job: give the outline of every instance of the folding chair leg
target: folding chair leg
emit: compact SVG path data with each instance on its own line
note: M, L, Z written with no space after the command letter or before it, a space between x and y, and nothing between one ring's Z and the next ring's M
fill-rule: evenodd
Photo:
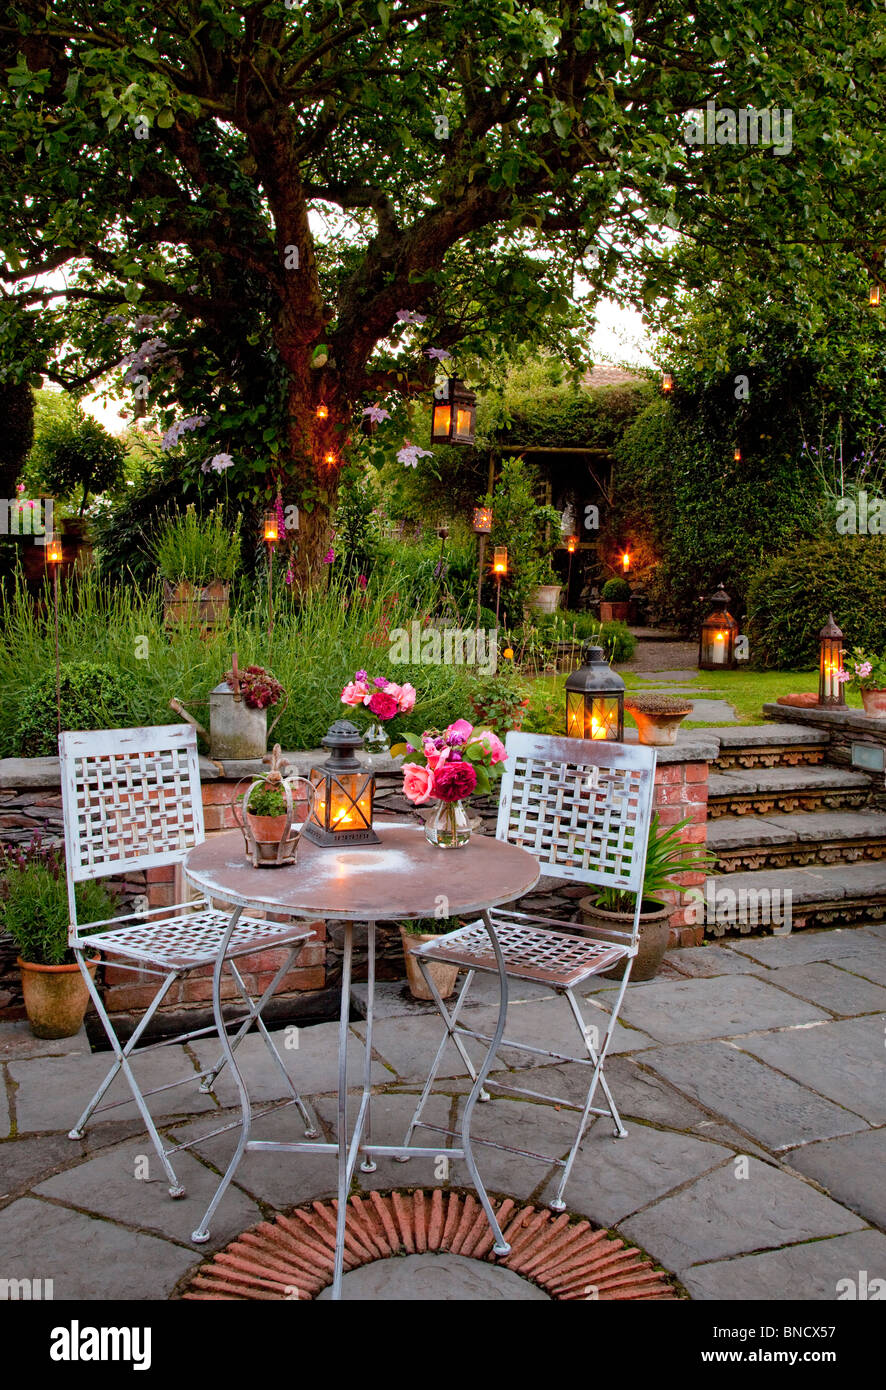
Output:
M169 1181L169 1193L172 1198L181 1198L186 1194L170 1162L152 1117L131 1068L128 1058L173 983L180 978L180 972L169 975L157 993L125 1047L121 1046L94 981L84 962L82 951L74 951L94 1005L113 1049L116 1060L74 1128L67 1134L70 1139L82 1139L86 1123L120 1071L125 1076L140 1114Z
M429 1074L404 1140L404 1145L411 1144L413 1134L418 1124L437 1077L447 1043L451 1039L458 1050L472 1081L476 1081L477 1073L460 1037L453 1032L476 971L469 970L450 1014L423 959L418 956L418 962L446 1028L436 1054ZM482 1089L478 1098L482 1101L490 1100L490 1094ZM397 1156L396 1162L409 1162L409 1155Z

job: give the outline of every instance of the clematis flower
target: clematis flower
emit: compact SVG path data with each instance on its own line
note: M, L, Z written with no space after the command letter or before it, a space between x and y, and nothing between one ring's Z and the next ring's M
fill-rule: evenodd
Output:
M442 361L450 359L453 355L446 349L432 347L424 350L429 357L438 361Z
M233 458L227 453L219 453L214 456L203 464L201 471L206 472L211 471L221 472L233 466L234 462Z
M427 316L414 311L406 310L401 309L397 311L397 321L420 326L426 322Z
M422 449L418 446L412 444L408 439L404 439L404 447L399 450L396 456L398 461L409 467L416 467L420 457L432 457L432 451Z
M390 412L378 405L375 405L364 408L362 414L366 416L374 423L380 423L390 418Z
M172 425L164 434L161 440L161 449L167 451L177 445L185 432L202 427L209 423L209 417L203 416L193 416L184 419Z

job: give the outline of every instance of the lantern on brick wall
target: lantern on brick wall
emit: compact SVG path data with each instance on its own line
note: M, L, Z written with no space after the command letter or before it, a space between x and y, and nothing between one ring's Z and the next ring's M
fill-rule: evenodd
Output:
M432 417L431 444L472 445L475 441L476 398L475 393L469 390L459 378L449 378L436 389Z
M313 843L326 847L340 845L381 843L372 827L375 775L363 766L355 756L355 750L363 746L363 738L353 724L346 720L339 720L332 725L321 742L331 752L323 767L311 769L309 781L316 791L313 810L303 832Z
M820 633L819 704L823 706L845 706L844 682L840 678L843 671L843 635L835 621L832 613Z
M734 647L738 629L737 622L728 611L729 595L719 586L710 599L712 610L701 626L698 665L701 670L732 669L735 664Z
M584 665L570 674L566 681L566 736L594 740L623 741L625 683L607 664L602 647L589 644L583 648Z

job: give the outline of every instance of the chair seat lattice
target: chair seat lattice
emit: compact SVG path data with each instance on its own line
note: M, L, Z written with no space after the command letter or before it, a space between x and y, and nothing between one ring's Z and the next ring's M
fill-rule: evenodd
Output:
M93 933L80 939L81 943L101 950L110 955L129 958L168 969L182 970L213 963L230 919L226 913L207 908L155 921ZM293 944L314 937L313 931L303 923L280 923L241 916L233 934L225 958Z
M627 948L611 943L602 943L532 926L512 923L501 919L493 912L492 917L508 974L518 978L569 988L613 966L628 954ZM415 953L426 959L461 965L464 969L497 972L498 968L488 934L480 921L420 946Z

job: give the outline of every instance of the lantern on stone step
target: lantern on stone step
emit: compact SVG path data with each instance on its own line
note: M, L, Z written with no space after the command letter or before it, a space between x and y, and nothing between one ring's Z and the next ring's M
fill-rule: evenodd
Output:
M432 417L431 444L456 445L472 445L475 441L476 396L459 378L453 377L447 379L436 388Z
M354 725L346 720L339 720L332 725L321 742L330 752L325 764L310 770L310 782L315 790L314 806L304 831L307 838L317 845L325 847L359 844L377 844L381 841L372 828L375 775L366 769L356 757L356 750L363 747L363 738Z
M841 678L843 671L843 635L835 621L832 613L820 633L819 696L819 705L833 707L845 706L844 682Z
M738 624L728 611L729 595L719 586L710 599L712 610L702 623L701 628L698 663L699 669L706 670L734 669L735 664L735 640L738 634Z
M595 741L622 741L624 729L624 682L606 662L603 648L588 643L583 649L584 665L571 673L566 680L566 732L568 737L589 739Z

